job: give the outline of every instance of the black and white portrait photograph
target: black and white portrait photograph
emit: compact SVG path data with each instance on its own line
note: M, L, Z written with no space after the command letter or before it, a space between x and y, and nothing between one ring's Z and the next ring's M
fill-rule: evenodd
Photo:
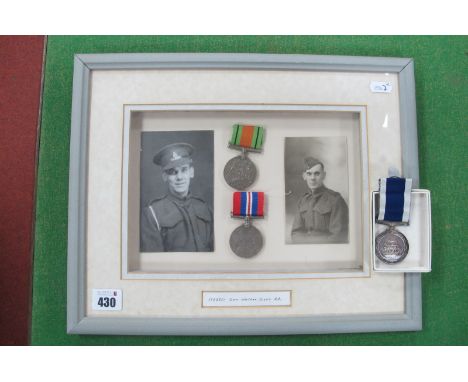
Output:
M285 137L285 191L286 229L285 236L287 244L312 244L335 243L348 243L349 209L349 181L346 137Z
M140 252L213 252L213 192L214 152L213 131L154 131L141 133L140 188Z

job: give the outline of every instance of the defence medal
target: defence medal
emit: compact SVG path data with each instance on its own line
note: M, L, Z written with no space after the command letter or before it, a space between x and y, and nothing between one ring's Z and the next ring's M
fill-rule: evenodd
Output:
M395 177L383 178L379 180L380 185L379 196L379 214L377 219L377 223L386 225L390 228L376 236L375 244L375 252L377 257L383 262L387 264L393 264L401 262L407 256L409 249L409 244L407 239L401 232L396 229L396 225L409 225L410 202L411 196L412 179L408 179Z
M252 225L252 220L264 218L264 192L233 192L233 209L231 213L231 218L243 219L244 223L232 232L229 243L232 250L237 256L244 258L250 258L256 255L260 251L263 246L263 238L259 230Z
M234 124L233 127L232 135L228 145L229 148L241 151L241 155L233 158L226 163L224 170L224 178L229 185L235 189L240 190L245 190L254 183L257 175L257 170L255 164L248 158L247 153L250 152L261 153L264 136L264 128L259 126Z

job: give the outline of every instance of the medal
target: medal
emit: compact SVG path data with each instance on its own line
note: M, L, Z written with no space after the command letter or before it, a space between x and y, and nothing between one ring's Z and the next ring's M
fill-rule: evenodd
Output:
M264 192L233 192L233 209L230 216L233 218L243 219L244 223L233 231L229 241L232 251L238 256L244 258L250 258L256 255L260 251L263 246L263 238L259 230L252 225L252 220L259 219L264 217Z
M394 264L400 262L407 256L409 249L409 244L407 238L399 231L394 227L397 225L405 225L409 224L409 217L411 193L412 180L403 178L393 177L389 178L383 178L379 180L380 185L379 198L380 203L377 223L386 225L390 228L376 236L375 244L375 252L377 257L386 264Z
M394 225L390 225L388 229L377 236L375 241L376 245L376 255L379 259L385 263L390 264L401 262L405 258L408 253L409 249L409 244L407 239L402 233L395 229Z
M229 148L241 151L241 155L238 156L229 160L225 166L223 174L226 181L229 185L235 189L240 190L246 189L254 183L257 175L257 170L255 164L248 158L247 153L252 152L261 153L262 149L264 134L264 128L260 126L234 124L231 139L228 146Z

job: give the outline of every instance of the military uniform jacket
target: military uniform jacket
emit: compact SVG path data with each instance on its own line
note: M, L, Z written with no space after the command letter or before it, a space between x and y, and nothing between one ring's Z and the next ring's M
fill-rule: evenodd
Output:
M140 250L143 252L186 252L209 251L213 251L213 216L211 211L205 202L201 199L193 196L189 194L186 198L180 199L170 194L154 200L144 208L141 215L140 236Z
M313 192L309 192L302 197L298 204L298 210L295 216L292 229L292 237L294 241L300 241L301 238L313 236L324 242L348 242L348 208L344 200L339 193L322 186Z

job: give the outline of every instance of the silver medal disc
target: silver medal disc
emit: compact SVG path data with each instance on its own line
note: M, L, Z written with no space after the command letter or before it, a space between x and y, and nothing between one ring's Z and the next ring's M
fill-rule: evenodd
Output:
M391 228L379 234L376 238L376 255L379 259L385 263L390 264L394 264L400 262L405 258L408 253L409 249L409 244L407 238L400 232L393 228Z
M224 177L226 181L229 185L235 189L240 190L245 190L254 183L257 174L257 170L255 164L246 156L237 156L228 161L224 169Z
M243 224L234 230L231 235L229 243L232 250L237 256L244 258L250 258L256 255L261 249L263 245L263 238L259 230L252 225L247 225L247 226Z

